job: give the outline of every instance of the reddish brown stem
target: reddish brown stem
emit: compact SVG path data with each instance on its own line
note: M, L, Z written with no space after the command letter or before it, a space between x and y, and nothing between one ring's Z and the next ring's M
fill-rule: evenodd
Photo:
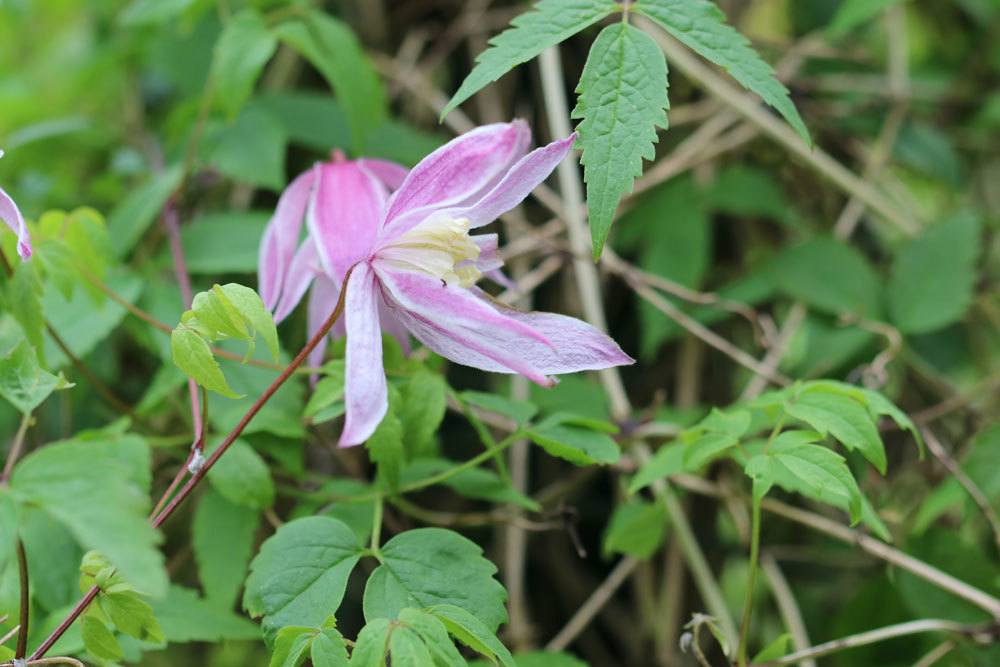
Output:
M220 445L205 462L201 468L194 472L178 493L169 502L163 510L152 519L153 527L160 527L190 495L197 485L236 439L240 436L247 425L273 395L305 360L308 356L330 331L343 312L348 283L353 267L345 277L339 299L334 310L322 326L282 372L253 404L239 422ZM97 596L100 591L96 586L90 590L73 609L67 617L31 655L30 660L40 659L67 630ZM173 490L168 488L164 498Z
M23 542L18 538L17 545L17 554L19 570L20 596L20 616L15 655L16 659L23 659L26 654L30 605L28 566Z

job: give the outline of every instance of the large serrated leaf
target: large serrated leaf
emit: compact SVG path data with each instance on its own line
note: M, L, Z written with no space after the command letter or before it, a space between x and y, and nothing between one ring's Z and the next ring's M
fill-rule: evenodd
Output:
M438 528L419 528L401 533L390 540L380 549L382 563L369 578L365 588L363 605L366 619L395 618L401 610L410 607L420 608L435 604L451 604L465 609L493 631L507 620L505 605L506 593L502 585L493 577L497 567L483 557L479 546L455 532Z
M352 530L342 522L328 517L310 517L290 522L281 527L273 537L266 541L251 565L251 574L246 583L244 606L253 617L263 616L263 625L266 633L274 633L280 628L290 625L317 626L337 611L345 591L348 577L363 552Z
M775 108L807 143L811 143L808 131L783 84L777 79L773 68L760 57L745 37L725 22L725 16L715 3L708 0L643 0L634 8L652 19L677 39L702 56L723 68L742 85L758 95L768 104Z
M930 227L919 237L908 244L895 258L887 291L889 312L895 325L904 333L926 333L952 324L962 317L972 300L976 276L975 267L980 248L979 241L980 221L975 215L962 214Z
M620 23L605 28L593 43L577 89L579 99L571 117L583 119L577 128L585 173L589 218L595 259L600 256L621 197L632 189L635 178L642 173L642 159L651 160L655 157L656 127L667 128L667 68L663 53L649 35L628 24Z
M490 40L490 47L478 56L476 66L466 78L441 113L442 118L474 94L518 65L534 58L547 48L557 44L595 23L617 9L614 0L542 0L534 6L533 10L520 15L512 20L510 28Z

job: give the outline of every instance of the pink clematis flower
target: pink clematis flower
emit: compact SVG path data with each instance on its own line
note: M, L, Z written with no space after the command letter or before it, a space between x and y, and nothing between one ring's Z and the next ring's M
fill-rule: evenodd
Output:
M470 235L470 231L487 224L518 204L550 174L571 149L574 136L529 152L530 131L523 121L479 127L455 139L426 157L407 174L395 165L364 160L319 165L309 174L301 176L284 193L262 243L260 275L262 294L279 319L287 315L313 283L308 315L312 332L334 308L345 275L353 267L345 300L345 313L332 335L346 335L345 423L340 446L362 444L376 428L387 410L387 385L382 360L382 332L389 333L406 345L411 334L431 350L457 363L493 372L518 373L545 387L555 383L550 375L605 368L634 362L612 339L582 321L561 315L518 311L496 303L474 285L483 274L500 269L497 234ZM297 252L293 250L304 216L310 233Z
M31 257L32 251L29 234L24 220L17 206L11 197L0 187L0 217L18 237L17 251L19 255L24 261ZM4 151L0 150L0 158L4 156Z

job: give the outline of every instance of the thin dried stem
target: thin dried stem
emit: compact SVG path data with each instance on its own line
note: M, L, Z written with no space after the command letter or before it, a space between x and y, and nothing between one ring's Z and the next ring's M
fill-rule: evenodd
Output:
M599 587L588 598L570 620L546 646L546 650L556 652L561 651L570 645L579 634L585 630L588 625L614 595L621 585L642 561L633 557L625 557L619 561Z

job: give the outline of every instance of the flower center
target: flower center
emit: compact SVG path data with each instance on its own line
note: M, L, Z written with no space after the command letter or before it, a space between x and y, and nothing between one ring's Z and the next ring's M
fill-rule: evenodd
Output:
M470 224L468 219L435 218L424 222L391 241L377 253L380 259L399 268L427 273L449 284L457 284L463 287L472 287L482 275L476 265L481 250L469 235Z

